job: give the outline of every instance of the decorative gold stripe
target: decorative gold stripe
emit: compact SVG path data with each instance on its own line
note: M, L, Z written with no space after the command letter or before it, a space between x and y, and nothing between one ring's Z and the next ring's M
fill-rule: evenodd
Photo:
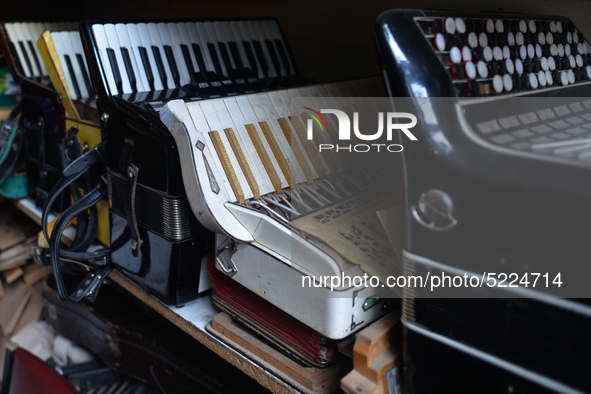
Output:
M336 164L331 160L329 153L325 150L320 152L320 153L324 159L332 174L336 174L337 172ZM318 133L313 133L313 142L318 149L320 145ZM310 120L311 118L307 115L302 114L301 117L304 124L305 126L309 117ZM324 131L319 131L322 132Z
M306 177L308 183L312 184L313 180L313 175L306 161L305 162L304 154L297 143L292 141L292 135L291 130L287 121L285 118L279 118L278 122L288 142Z
M296 116L291 116L290 120L295 129L297 136L300 140L320 178L325 178L325 173L324 168L318 156L318 152L314 150L315 146L311 142L307 140L305 136L306 132L301 123L302 119Z
M217 131L210 131L209 134L217 154L235 195L239 203L242 204L244 203L244 194L227 153L220 136Z
M258 185L236 137L232 128L225 128L224 131L242 170L249 185L253 193L255 199L260 199L260 193Z
M281 182L279 177L275 170L273 165L259 136L254 125L248 123L245 127L261 160L265 168L274 187L276 192L281 192Z
M290 188L294 188L294 181L292 177L291 170L270 128L266 120L258 123L259 124L279 165L283 174L287 181Z

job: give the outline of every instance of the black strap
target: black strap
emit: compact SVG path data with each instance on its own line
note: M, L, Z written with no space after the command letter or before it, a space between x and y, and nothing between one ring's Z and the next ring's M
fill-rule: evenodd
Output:
M59 296L71 302L77 302L86 297L94 300L104 279L114 267L110 259L110 249L105 248L92 252L86 252L96 235L98 220L96 212L96 204L102 200L107 194L107 185L103 180L85 195L82 196L75 182L84 175L93 166L101 161L100 145L74 160L64 169L62 178L57 182L48 197L44 208L42 220L42 229L49 248L39 250L35 257L38 263L52 266ZM94 260L100 267L93 272L89 273L72 294L67 292L62 276L61 265L69 260L79 261ZM67 189L71 189L74 199L74 203L62 212L55 225L49 238L47 229L49 213L57 197ZM60 242L62 235L69 223L73 218L78 218L77 235L69 249L60 249ZM80 220L86 215L88 215L81 224Z

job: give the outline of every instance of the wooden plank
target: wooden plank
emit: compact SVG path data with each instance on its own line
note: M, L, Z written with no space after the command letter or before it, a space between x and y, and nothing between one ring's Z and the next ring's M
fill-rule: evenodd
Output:
M31 295L22 313L14 330L15 334L17 332L27 324L39 321L43 315L43 313L45 306L45 300L42 293L40 289L37 286L32 290Z
M399 365L401 352L401 327L399 311L395 311L381 318L358 333L353 350L354 370L341 380L341 388L347 393L360 393L375 394L388 393L388 383L387 374Z
M52 268L48 266L45 266L34 263L30 263L23 267L23 279L26 286L29 287L52 274Z
M23 271L20 267L16 267L6 271L2 272L2 274L7 284L10 284L23 275Z
M26 287L23 281L17 281L13 283L5 286L5 296L0 299L0 326L3 335L11 335L16 327L32 291Z
M349 358L353 358L353 349L355 344L356 336L354 335L350 335L350 336L339 342L337 346L340 353L344 355Z
M380 394L384 393L379 385L369 379L359 372L354 370L351 372L341 380L341 389L347 394Z
M226 314L222 312L214 317L211 324L214 330L232 342L244 348L250 353L262 359L266 362L274 366L301 385L315 392L331 392L337 390L340 380L348 371L349 367L343 363L339 363L331 367L322 369L314 368L307 368L294 361L265 343L252 333L237 323Z

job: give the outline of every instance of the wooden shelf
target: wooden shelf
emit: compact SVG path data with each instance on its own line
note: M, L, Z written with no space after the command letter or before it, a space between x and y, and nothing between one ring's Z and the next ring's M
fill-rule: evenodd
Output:
M123 274L113 270L108 277L165 318L247 375L256 380L261 386L276 394L301 393L313 393L282 373L277 367L260 359L255 359L221 341L207 331L206 327L220 311L213 303L209 295L201 297L180 307L176 307L165 304L129 280ZM26 198L16 202L15 206L37 223L41 223L41 210L37 208L31 199ZM71 226L64 234L63 241L67 244L75 235L75 229ZM51 220L56 216L51 215Z

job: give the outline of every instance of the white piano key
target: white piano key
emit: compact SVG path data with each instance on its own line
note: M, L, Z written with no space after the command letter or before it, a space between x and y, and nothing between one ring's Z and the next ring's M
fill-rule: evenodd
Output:
M42 76L47 74L44 70L43 63L44 63L38 48L38 41L41 34L36 32L37 30L34 23L23 23L22 25L29 38L27 41L26 45L31 55L31 61L34 72L36 76Z
M136 83L136 87L138 92L142 92L148 90L144 85L144 80L140 72L140 67L142 67L141 60L138 53L136 58L136 53L126 26L125 24L120 23L115 25L116 30L119 40L120 48L124 48L127 49L131 63L133 75L135 76Z
M70 31L69 36L72 46L74 52L70 55L72 63L75 63L74 69L77 74L77 81L81 87L82 99L89 98L92 94L92 90L89 90L84 78L85 73L89 78L88 68L86 64L84 52L81 40L80 34L77 30L75 31ZM82 60L82 65L78 60L78 55L79 55Z
M128 48L130 52L131 57L132 53L135 59L135 66L134 71L139 81L140 79L144 88L140 89L138 84L138 91L149 91L151 90L148 76L147 76L140 52L140 47L144 47L138 28L138 25L130 23L125 25L117 25L118 30L121 29L126 29L130 47ZM150 53L151 48L147 47L146 52ZM155 79L156 75L152 69L152 74ZM146 33L149 37L149 34L146 30Z
M271 35L275 40L279 40L281 43L286 56L287 60L289 64L289 68L288 71L289 75L296 75L296 71L289 53L287 46L284 41L278 24L275 20L265 21L266 30L271 33Z
M274 50L279 66L276 70L279 75L283 77L289 75L289 71L285 64L283 59L282 59L278 44L275 40L275 35L273 31L271 26L269 25L270 21L266 20L260 23L261 30L260 30L266 44L271 44L271 46ZM272 54L269 52L270 56Z
M211 157L211 161L208 158L208 162L219 186L228 197L231 202L238 201L233 191L222 166L218 156L217 155L213 144L209 135L210 128L204 115L201 107L198 102L187 104L187 108L192 119L195 127L199 132L203 134L205 146L209 153L207 157ZM196 158L200 160L202 158Z
M242 190L245 199L251 199L254 195L242 170L239 162L232 149L229 141L218 118L217 112L212 102L213 100L204 100L199 103L211 131L217 131L223 144L239 184ZM223 107L224 106L223 101L219 101Z
M72 33L79 38L79 32L62 32L61 36L65 51L64 56L68 55L74 74L71 78L73 84L75 80L80 92L80 96L77 96L74 85L70 85L70 96L78 100L81 100L90 96L85 84L81 69L75 55L76 52L75 47L71 38L71 33ZM62 68L64 72L69 73L69 71L66 64L62 62Z
M240 58L240 62L242 63L242 67L247 68L251 68L243 46L242 41L242 37L236 35L233 28L234 24L238 27L237 22L226 22L228 21L222 23L227 38L229 42L235 43L238 50L238 54Z
M253 109L247 96L237 96L236 100L247 124L253 124L262 143L276 172L282 188L288 187L288 183L274 155L273 154L270 146L258 123L258 118Z
M78 98L75 92L74 85L72 81L72 77L67 65L64 55L68 54L68 50L71 45L69 42L69 36L68 32L54 31L50 33L57 53L66 79L67 89L70 95L74 99L78 99Z
M243 38L243 46L245 42L251 47L254 63L250 65L254 73L256 67L256 74L257 78L261 79L265 78L264 72L257 55L256 54L255 49L253 43L253 38L251 34L250 29L246 21L238 21L238 28ZM243 49L246 55L246 50L243 48ZM237 34L236 29L235 30L235 34Z
M118 92L110 62L107 53L107 48L109 48L109 43L103 25L99 24L94 24L92 28L94 35L103 69L104 77L106 79L107 85L111 95L115 95L119 93Z
M191 81L190 73L184 58L181 48L182 41L179 29L176 23L167 23L169 34L172 41L172 47L174 54L175 60L180 73L181 86L183 86L190 83Z
M34 33L38 40L46 29L46 25L42 23L38 22L39 23L32 23L30 24L30 28ZM47 76L48 72L42 57L41 57L37 43L38 41L34 43L35 50L36 49L39 56L40 63L42 71L42 75Z
M324 175L332 173L331 172L324 157L318 150L318 146L314 142L307 139L307 124L301 116L303 109L294 102L289 90L279 90L278 92L290 116L290 121L293 117L293 122L300 126L298 131L297 126L294 131L298 134L298 138L302 141L302 144L309 144L305 149L310 152L309 154L316 156L312 163L318 166L316 169L320 177L324 177Z
M204 24L207 34L207 42L213 45L222 70L222 74L225 76L229 76L228 71L224 61L221 55L220 48L219 50L218 44L219 40L215 31L214 26L212 22L205 22Z
M207 44L209 42L209 38L206 27L204 22L195 22L195 27L198 33L194 36L199 39L198 40L204 61L208 72L216 72L213 61L211 58Z
M121 47L116 29L114 24L105 24L104 27L107 38L109 43L109 48L113 50L115 55L116 61L119 71L120 76L122 81L122 85L123 93L127 94L132 93L132 91L129 79L123 60L120 49Z
M187 47L189 54L190 61L192 65L195 72L203 72L200 69L195 53L192 46L193 43L196 43L196 37L191 37L191 34L197 34L196 29L194 23L188 23L180 22L182 23L177 23L180 35L181 43Z
M217 21L212 23L219 41L218 42L224 45L227 51L228 56L230 64L226 64L226 69L236 70L237 66L232 56L228 38L222 22Z
M322 104L318 102L317 97L320 94L316 92L314 87L307 87L305 88L294 89L288 90L293 97L301 97L306 99L304 101L308 107L313 109L318 112L323 108ZM326 128L326 126L321 119L322 128L319 127L315 120L313 123L314 140L319 144L326 144L337 145L339 142L337 136L333 136ZM337 172L341 171L345 168L342 157L334 149L329 151L323 151L323 155L329 158L327 164L332 164L331 172ZM303 108L302 108L299 112L312 112ZM322 116L326 119L325 115Z
M268 94L275 108L279 117L286 120L285 124L286 124L292 137L288 141L293 150L297 149L301 152L304 164L299 163L301 167L306 166L312 175L312 179L317 179L319 176L313 162L298 136L296 131L290 119L290 114L286 108L280 93L277 91L270 91Z
M173 51L174 62L176 66L178 74L178 78L180 86L184 85L181 71L180 66L176 60L176 56L174 56L174 47L167 24L165 23L158 23L157 26L159 32L163 47L163 59L169 67L172 76L174 81L175 74L166 50L167 47L170 47ZM176 80L175 85L176 87Z
M149 66L153 76L154 80L154 87L156 91L162 90L167 88L163 86L161 78L158 71L152 48L153 45L150 32L147 24L143 23L136 24L127 24L128 32L134 31L134 27L138 27L137 28L138 35L141 41L141 46L145 48L146 50L149 61ZM139 47L138 50L139 53ZM146 76L147 79L147 73Z
M82 44L80 33L77 31L73 31L75 32L70 32L70 37L74 45L74 48L77 55L79 54L82 60L82 66L80 66L84 68L85 72L89 79L88 83L91 83L88 68L84 51ZM90 96L93 92L92 86L89 88L87 85L87 90Z
M302 114L305 112L310 112L306 109L302 108L302 103L306 104L306 106L313 105L314 101L310 96L310 93L306 87L291 89L287 91L299 106L297 114ZM334 144L326 130L320 128L314 119L312 122L313 138L314 143L317 144L316 149L317 151L319 148L319 144ZM334 150L327 151L325 150L320 153L324 159L330 173L335 174L340 169L339 160L337 157L337 152ZM307 131L308 116L305 115L299 118L305 119L305 130ZM310 107L317 111L317 108Z
M264 25L264 21L256 21L251 25L255 28L259 38L263 47L263 51L269 65L269 69L273 70L273 74L270 73L270 78L282 76L282 67L279 59L277 59L279 62L279 68L277 68L274 62L269 49L267 45L267 41L271 41L273 48L275 47L274 43L266 36ZM277 53L276 49L275 51L276 55Z
M260 194L264 195L275 191L272 182L254 145L245 127L247 123L235 98L235 97L223 99L229 118L228 120L220 107L215 106L218 111L218 116L223 124L234 125L226 127L232 127L253 174L258 185Z
M265 43L264 38L261 33L261 22L257 21L248 21L247 23L252 39L258 41L261 46L263 56L268 70L268 74L269 78L276 78L278 75L272 62Z
M262 93L258 94L248 95L252 107L260 122L266 122L286 161L295 185L306 181L306 177L287 140L277 121L280 117L277 113L272 102L267 93Z
M9 36L15 47L19 60L21 64L26 77L32 77L33 75L27 64L26 59L26 51L23 51L19 43L24 43L23 29L21 23L8 23L5 25Z
M172 75L167 59L160 33L157 24L153 23L148 23L147 26L153 46L158 48L162 60L162 64L165 71L166 79L166 86L163 88L173 89L176 87ZM155 72L159 75L157 66Z

